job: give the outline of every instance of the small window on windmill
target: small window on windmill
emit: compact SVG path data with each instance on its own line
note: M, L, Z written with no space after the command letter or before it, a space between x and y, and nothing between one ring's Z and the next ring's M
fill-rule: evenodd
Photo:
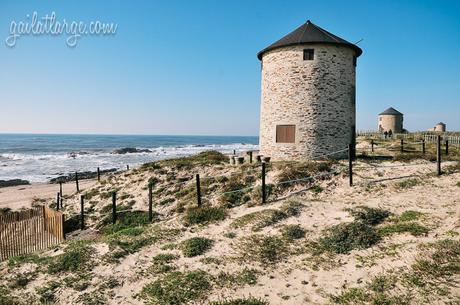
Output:
M277 125L276 128L276 143L295 143L295 125Z
M314 49L304 49L303 52L303 59L306 60L313 60L314 58Z

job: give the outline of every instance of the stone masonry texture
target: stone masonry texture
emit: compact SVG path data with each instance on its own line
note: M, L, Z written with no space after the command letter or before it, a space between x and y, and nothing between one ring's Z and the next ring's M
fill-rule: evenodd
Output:
M283 47L269 51L263 55L262 64L261 110L260 127L260 154L270 157L274 160L307 160L336 151L345 149L352 142L354 134L356 113L355 96L355 69L353 62L354 50L346 46L323 44L307 44ZM276 143L276 125L295 125L295 143ZM314 60L303 60L303 49L314 49ZM338 158L346 157L347 151L331 156Z
M379 115L379 131L381 132L390 131L390 130L394 133L402 133L403 131L403 116L401 115Z

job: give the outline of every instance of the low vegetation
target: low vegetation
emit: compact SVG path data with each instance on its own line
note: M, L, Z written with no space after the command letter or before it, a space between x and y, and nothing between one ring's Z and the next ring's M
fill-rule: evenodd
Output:
M241 299L236 299L219 301L215 301L208 304L209 305L269 305L269 303L261 299L251 298L247 298L243 299L239 298Z
M375 229L371 226L365 223L358 221L353 221L355 222L340 224L332 227L324 232L324 236L320 238L319 243L323 249L339 254L348 253L352 250L357 249L365 249L370 247L379 242L381 238Z
M288 246L284 240L276 236L251 235L241 239L238 245L240 256L243 260L256 261L262 264L275 264L279 262L287 256L288 252Z
M49 263L47 269L49 273L70 272L85 271L89 270L93 265L93 260L95 251L91 244L85 241L79 241L71 243L64 249L64 253L54 257Z
M301 239L305 237L306 231L299 225L287 225L283 227L281 231L282 235L285 239L290 240Z
M212 222L216 222L225 219L227 215L226 209L222 207L203 206L201 207L194 207L188 208L184 216L184 223L187 225L203 224L207 224Z
M159 279L145 286L142 290L141 297L154 304L160 304L177 305L188 304L191 302L198 302L205 299L205 298L212 286L209 274L200 270L184 272L172 272L165 275Z
M192 257L201 255L211 248L213 244L213 241L207 238L201 237L193 237L182 242L181 244L181 248L182 252L185 257Z
M290 217L299 215L301 210L303 206L300 202L294 201L287 201L278 209L266 209L244 215L234 220L231 225L234 228L239 228L251 225L251 229L254 231L258 231L266 227L273 225L282 221Z
M354 220L370 225L377 225L381 223L392 214L389 211L378 208L373 208L365 206L361 206L352 209L348 209L349 213L356 219Z

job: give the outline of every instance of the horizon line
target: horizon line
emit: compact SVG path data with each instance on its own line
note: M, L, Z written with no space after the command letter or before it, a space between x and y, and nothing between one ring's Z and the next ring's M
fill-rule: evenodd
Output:
M179 136L198 137L202 136L207 137L259 137L259 135L226 135L204 134L147 134L141 133L137 134L133 133L133 134L128 133L124 134L110 133L57 133L47 132L43 133L29 132L0 132L0 135L84 135L107 136Z

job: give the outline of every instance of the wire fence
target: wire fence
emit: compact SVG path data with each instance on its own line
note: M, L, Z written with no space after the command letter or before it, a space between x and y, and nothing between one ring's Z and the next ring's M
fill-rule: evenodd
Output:
M276 176L270 176L271 183L267 183L267 171L273 170L271 163L257 161L249 166L240 166L236 164L238 171L215 175L203 175L197 174L179 178L181 181L170 182L160 188L185 190L185 194L196 196L197 207L203 205L203 200L211 204L217 200L221 203L236 197L251 196L252 200L260 200L263 204L267 202L267 198L270 194L270 200L281 200L290 196L304 192L315 186L322 179L336 175L346 173L349 178L349 185L353 187L353 175L355 170L385 170L421 167L423 170L436 168L438 175L441 175L441 137L437 136L436 141L438 149L436 162L428 161L424 163L383 165L375 162L355 164L355 152L366 152L370 150L374 153L377 150L388 150L387 142L372 140L371 147L364 147L356 148L350 144L348 147L309 158L310 161L317 162L321 160L342 159L344 154L348 155L348 162L335 162L315 174L308 170L296 170L296 178L276 181ZM113 191L111 211L96 214L105 218L112 217L112 224L116 223L118 215L133 212L132 208L124 208L125 206L117 206L117 194ZM148 189L148 215L149 221L153 221L153 211L154 199L153 190L158 179L153 177L149 180ZM85 209L85 197L83 193L80 197L80 229L85 229L85 214L89 213L89 209ZM406 153L403 146L412 145L420 145L420 150L424 152L425 146L425 140L416 141L406 141L401 138L401 153ZM362 178L367 184L394 179L400 179L405 177L392 177L379 179L368 179ZM61 200L57 199L56 206L62 208L62 193ZM161 193L160 189L155 191L155 196ZM276 194L271 193L273 189L279 190ZM288 164L285 166L296 166L294 161L293 165ZM397 143L392 149L398 149ZM173 200L179 202L178 196ZM246 177L251 179L242 182ZM357 157L365 160L362 155ZM376 154L371 158L378 158Z

